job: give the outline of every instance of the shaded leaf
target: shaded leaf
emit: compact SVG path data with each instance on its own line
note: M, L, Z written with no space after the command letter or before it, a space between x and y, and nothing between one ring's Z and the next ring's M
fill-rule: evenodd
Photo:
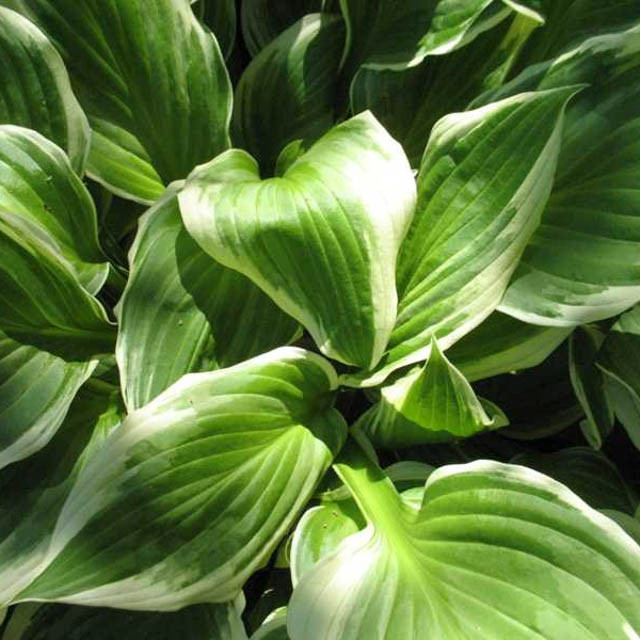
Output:
M0 469L12 463L32 455L47 444L63 421L78 390L96 367L98 361L69 363L51 354L17 342L0 333Z
M210 370L232 365L291 341L298 329L297 323L283 313L250 281L239 273L223 267L203 252L185 230L180 215L175 191L170 188L167 194L141 218L137 237L130 253L131 273L119 307L119 331L116 352L122 377L123 395L130 410L142 407L186 373Z
M337 73L344 40L344 24L337 15L314 14L306 16L278 36L255 57L242 75L235 94L233 130L235 144L247 150L258 160L264 175L272 175L280 151L291 141L304 138L314 140L331 128L334 121L333 114L336 96Z
M13 339L51 352L66 359L75 360L86 360L95 355L112 351L115 343L115 328L110 324L100 303L82 288L70 266L46 240L42 239L40 230L29 221L5 212L0 212L0 329Z
M604 339L604 335L595 328L587 326L575 330L569 341L569 368L572 384L577 397L587 417L581 424L581 428L589 444L598 450L613 428L614 418L613 412L610 407L605 392L604 374L596 367L596 358L600 347Z
M554 478L568 487L595 509L615 509L632 515L638 505L638 498L624 480L616 467L604 454L585 447L572 447L548 454L530 452L517 455L513 458L512 463L529 467Z
M89 383L81 389L71 405L64 421L51 440L39 452L0 471L0 485L3 497L0 506L0 603L7 604L41 572L57 519L75 478L88 458L99 449L110 431L120 423L120 408L116 394Z
M571 332L569 328L542 327L521 322L505 314L495 311L481 324L451 347L447 352L448 357L470 382L502 374L538 366L562 343Z

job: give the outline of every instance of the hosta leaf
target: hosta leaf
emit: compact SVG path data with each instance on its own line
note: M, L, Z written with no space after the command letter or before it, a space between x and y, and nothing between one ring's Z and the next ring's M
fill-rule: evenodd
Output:
M549 454L530 452L515 456L510 462L534 469L551 477L565 485L584 500L592 507L598 509L614 509L633 514L638 504L638 498L624 480L615 465L603 454L586 447L572 447Z
M142 409L131 414L82 470L60 514L48 556L48 567L18 598L134 609L173 610L200 602L223 602L235 597L250 574L264 563L293 522L343 442L346 430L342 416L330 407L337 378L331 366L318 355L294 348L282 348L228 369L211 373L188 374Z
M76 94L88 115L106 120L123 128L137 138L151 159L153 167L165 182L185 177L194 166L211 158L228 146L228 124L231 105L230 84L219 48L214 36L200 24L185 0L113 0L106 3L101 0L7 0L43 29L57 45L69 70Z
M637 258L640 245L640 69L640 27L591 39L560 58L523 75L501 92L521 91L524 84L544 89L579 82L590 82L592 86L579 95L568 109L556 181L539 228L527 248L501 305L502 310L523 320L539 324L567 326L597 321L618 314L640 300L640 268Z
M510 9L505 3L492 0L440 0L436 6L428 32L420 42L420 53L424 56L425 54L440 55L448 53L464 45L482 32L496 25L510 14Z
M106 436L120 421L120 409L116 395L96 385L89 383L80 389L62 425L45 447L35 454L0 471L0 486L2 493L0 508L0 604L7 604L42 571L57 518L78 472L88 457L100 447Z
M185 226L201 247L223 265L241 271L263 289L278 305L307 328L323 353L340 361L371 368L381 356L394 323L396 306L395 271L397 253L414 211L415 183L403 150L369 113L363 113L333 128L288 168L283 177L261 181L255 161L243 151L231 150L193 172L179 198Z
M30 346L21 344L0 333L0 468L31 455L47 444L62 422L78 390L96 367L97 361L88 362L68 363L53 355Z
M616 417L624 427L630 439L639 451L640 449L640 400L635 392L631 391L628 387L613 376L607 376L605 383L607 397Z
M564 107L576 89L566 88L547 92L525 93L474 111L446 116L433 129L418 175L418 201L416 213L398 259L397 281L399 302L397 319L384 357L375 372L362 374L345 380L350 384L375 385L400 366L418 362L428 357L432 336L437 335L441 348L446 349L484 320L497 306L526 245L539 223L539 218L551 188L562 129Z
M71 263L82 285L92 293L99 291L107 276L108 267L98 241L96 211L90 195L79 177L75 174L65 153L58 147L35 131L10 125L0 125L0 207L32 222L54 240L64 258Z
M82 172L89 147L89 126L85 115L72 91L68 75L63 62L53 45L35 25L16 12L0 7L0 47L3 61L0 70L0 124L8 123L36 130L65 150L75 171Z
M487 319L448 350L446 355L470 382L514 371L535 367L545 360L566 338L570 334L571 329L531 325L517 320L505 314L495 311Z
M38 347L70 360L86 360L94 355L113 351L115 341L115 328L110 324L100 303L83 289L72 271L70 266L46 240L42 238L40 229L29 221L0 210L0 330L15 340Z
M116 351L122 377L123 395L130 410L142 407L186 373L215 369L237 363L290 341L297 332L298 324L278 309L265 294L240 273L225 268L204 253L183 228L175 191L171 190L141 218L137 238L130 255L131 274L120 305L118 341Z
M342 540L363 528L365 524L355 503L351 499L334 502L324 502L319 506L309 509L300 520L293 535L291 547L291 576L294 587L304 575L323 558L336 550Z
M626 513L609 509L604 509L600 511L615 522L631 537L640 545L640 522L637 518L633 517Z
M326 9L331 4L331 0L288 0L284 2L277 0L243 0L241 7L241 13L242 29L245 43L250 53L254 56L262 49L268 45L271 41L305 15Z
M433 125L446 114L465 110L467 105L479 92L502 82L520 48L537 24L521 16L516 16L511 20L505 20L498 26L480 35L474 42L447 55L427 57L420 65L404 70L384 70L362 67L355 76L350 89L351 107L355 113L369 108L387 129L403 146L413 166L418 167Z
M395 2L391 0L340 0L340 5L347 27L347 39L343 63L349 76L352 75L363 62L370 66L402 68L419 61L417 54L420 40L429 30L437 0L408 0L404 2Z
M191 3L196 7L195 12L205 24L209 26L214 33L223 53L226 59L228 58L233 48L236 35L236 9L234 0L197 0Z
M369 524L365 530L346 539L335 553L325 558L302 578L294 592L288 611L288 629L292 640L349 639L475 638L480 633L489 638L542 638L556 640L595 638L628 639L640 631L640 547L615 523L593 509L560 484L543 475L521 467L485 461L441 468L429 477L420 510L404 506L390 482L363 454L350 452L336 468L352 491Z
M287 611L286 606L276 610L268 616L262 624L251 637L250 640L289 640L289 636L287 632Z
M249 151L259 162L264 174L272 175L279 152L291 141L297 139L315 139L332 127L336 95L337 74L344 40L344 24L337 15L313 14L304 17L276 38L255 57L242 76L235 95L233 130L235 144Z
M526 47L518 63L520 70L530 65L547 60L564 52L570 47L594 35L621 28L638 19L638 0L573 0L502 0L518 8L514 5L529 6L535 11L540 7L541 12L545 14L546 20L544 27L535 33Z
M545 5L545 0L501 0L507 5L517 12L540 24L544 24L546 20L547 7Z
M501 435L523 441L538 440L562 432L570 426L575 425L584 417L584 413L576 397L570 378L568 367L568 345L564 344L554 351L539 365L535 367L485 380L477 385L478 392L500 406L509 418L511 425L501 430Z
M92 141L87 166L87 174L115 194L145 204L152 204L165 190L162 181L153 167L147 154L136 138L126 130L100 118L92 118Z
M382 388L380 402L375 405L357 423L376 447L398 448L469 437L481 431L498 428L509 423L499 408L486 401L480 401L463 375L451 364L440 350L437 341L433 339L429 360L424 366L404 376L392 384Z
M236 603L194 605L172 613L142 612L51 604L30 604L18 605L1 640L82 640L88 638L96 640L118 640L129 637L134 629L137 637L152 640L175 640L180 637L217 640L248 640L240 617L241 609Z
M628 312L622 315L607 335L605 340L597 357L598 365L610 379L607 386L607 395L617 416L638 448L640 448L640 304Z
M600 347L604 339L604 335L595 328L587 326L576 329L569 341L569 367L573 388L586 416L581 426L586 439L593 448L599 449L613 428L614 416L606 397L605 390L604 374L596 366L596 358Z

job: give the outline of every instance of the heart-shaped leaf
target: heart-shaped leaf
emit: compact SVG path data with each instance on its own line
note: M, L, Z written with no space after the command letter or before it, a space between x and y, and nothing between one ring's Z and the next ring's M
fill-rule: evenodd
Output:
M264 290L278 305L307 328L323 353L340 361L369 368L381 358L396 317L395 267L399 247L412 217L415 201L415 182L403 150L369 113L363 113L333 128L288 168L282 177L261 181L255 161L246 153L233 149L194 171L179 196L184 225L201 247L223 265L242 272Z
M479 630L488 638L544 638L550 640L583 640L588 637L627 640L640 632L640 547L616 523L594 510L558 482L522 467L484 461L439 469L429 477L420 509L414 509L403 503L390 482L362 452L348 448L336 468L349 487L369 523L366 529L346 539L334 554L328 556L300 579L288 608L288 629L292 640L340 640L443 639L477 637Z
M186 375L145 407L131 414L82 470L60 514L43 573L19 596L19 600L48 600L131 609L171 610L201 602L225 602L235 597L248 577L264 563L296 518L344 441L347 428L341 415L331 407L338 379L330 364L319 355L293 348L282 348L222 371Z

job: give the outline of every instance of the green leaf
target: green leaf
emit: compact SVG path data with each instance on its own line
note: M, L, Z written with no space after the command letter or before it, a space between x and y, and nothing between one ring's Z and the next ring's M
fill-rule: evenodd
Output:
M43 349L66 359L84 361L97 354L112 352L115 344L115 329L108 320L104 310L98 301L83 289L68 263L61 258L56 248L52 247L39 229L29 221L0 210L0 330L17 341Z
M495 311L481 324L451 347L447 352L448 357L452 362L470 382L537 366L543 362L566 338L572 331L567 328L543 327L527 324L500 312Z
M433 335L437 336L441 348L446 349L482 322L497 307L526 245L539 223L539 218L551 188L561 135L564 107L576 88L565 88L553 91L522 94L473 111L445 116L433 129L418 175L418 202L415 215L398 259L397 282L399 302L397 320L389 341L387 352L375 371L344 379L349 384L370 386L380 383L395 369L427 359Z
M248 640L240 617L241 609L238 603L193 605L172 613L142 612L51 604L34 604L19 605L14 612L1 640L81 640L88 637L94 640L118 640L130 637L133 629L138 638L153 640L173 640L186 635L188 639Z
M179 196L184 225L201 247L223 265L241 272L263 289L279 306L306 327L324 354L343 362L366 367L374 366L384 351L396 314L395 266L398 250L412 216L415 202L415 183L403 150L369 113L363 113L333 128L288 168L283 177L261 181L255 161L246 152L231 150L193 172Z
M568 345L563 344L538 366L513 373L505 374L482 382L478 387L483 395L500 406L510 419L510 426L504 428L501 434L513 439L523 441L537 440L555 435L574 425L585 416L576 396L570 378L568 367Z
M82 173L88 151L90 134L87 119L72 91L68 75L63 62L52 43L33 23L13 11L0 7L0 50L2 50L3 62L0 68L0 124L12 124L36 130L65 150L75 171Z
M640 26L626 31L590 39L561 57L524 74L501 92L520 91L524 86L543 89L586 81L592 85L577 97L568 108L556 180L540 226L527 248L500 307L506 313L532 323L559 326L569 326L594 322L620 313L640 300L640 268L636 259L640 246L640 84Z
M508 424L507 418L495 405L477 398L471 386L460 372L444 357L434 337L428 363L380 390L382 399L359 420L358 424L376 447L389 448L399 448L422 444L451 441L456 438L466 438L482 431L499 428Z
M349 449L336 467L353 494L369 524L365 530L346 539L337 551L323 560L298 583L288 609L288 629L292 640L424 638L472 638L480 631L487 638L544 638L549 640L628 639L640 631L640 548L619 526L590 507L562 485L541 474L516 466L484 461L438 469L429 478L420 510L405 506L389 481L363 453Z
M429 29L437 0L408 0L401 2L390 0L340 0L340 5L347 28L347 39L343 60L346 76L351 77L362 64L384 68L405 68L411 64L417 64L421 59L417 56L420 42Z
M322 558L333 553L344 539L363 528L365 524L355 503L351 500L344 500L335 502L324 502L319 506L314 507L305 512L297 525L292 539L291 550L291 574L292 582L295 587L302 577L316 565Z
M640 450L640 401L635 393L630 390L626 385L611 376L607 376L605 383L607 397L616 417L623 426L635 447Z
M82 285L91 293L95 293L102 287L108 272L105 255L99 245L98 239L96 210L89 193L80 179L74 172L68 158L62 150L35 131L11 125L0 125L0 207L37 225L58 247L62 256L70 262Z
M233 134L235 144L249 151L259 162L264 174L272 176L279 152L290 142L297 139L316 139L333 126L338 68L344 40L344 24L338 15L313 14L304 17L278 36L255 57L242 75L235 94Z
M282 348L228 369L211 373L188 374L142 409L130 414L81 472L61 512L50 547L45 571L18 598L133 609L172 610L201 602L223 602L235 597L248 577L265 562L294 521L344 441L346 426L340 414L331 408L337 378L331 366L319 356L296 348Z
M51 354L16 342L0 332L0 469L12 463L32 455L48 443L62 422L78 390L96 367L98 361L69 363Z
M237 20L236 15L235 0L197 0L191 3L197 6L196 13L204 23L209 26L214 33L225 58L229 57L234 46L236 35L236 24Z
M507 5L515 11L540 24L545 24L546 20L546 11L545 0L501 0Z
M305 15L323 10L331 3L326 0L288 0L284 2L277 0L244 0L241 4L241 14L242 30L245 43L251 55L254 56L285 30Z
M100 448L107 435L120 421L120 408L117 395L89 382L82 387L71 405L64 421L51 440L39 452L0 471L0 487L3 497L0 506L0 604L6 605L44 569L47 552L58 516L75 478L87 459Z
M115 194L144 204L151 204L164 192L164 186L161 179L153 167L147 154L136 138L126 130L100 118L91 118L92 134L90 153L87 164L87 174Z
M503 3L492 0L440 0L435 9L428 32L420 42L420 56L423 57L427 54L436 55L446 54L465 45L482 32L491 28L506 18L510 13L510 8Z
M287 611L286 607L281 607L273 612L266 618L262 624L251 637L250 640L289 640L289 636L287 632Z
M577 397L587 417L581 424L581 428L589 444L595 449L600 449L602 444L613 428L614 416L607 399L605 392L604 374L596 366L596 358L605 336L595 328L586 326L575 330L569 341L569 368L572 384Z
M638 0L576 0L502 0L512 5L515 11L529 6L533 11L539 10L546 15L546 22L543 28L537 31L528 43L519 59L519 71L530 65L544 61L563 53L569 48L592 36L622 28L638 19Z
M597 357L597 365L609 378L607 386L607 394L616 415L627 431L634 444L640 449L640 304L628 312L622 315L608 333Z
M604 509L600 511L615 522L631 537L640 545L640 522L637 518L633 517L626 513L609 509Z
M69 70L73 86L82 105L90 117L103 119L124 129L137 138L150 158L154 168L165 182L185 177L197 164L209 160L228 146L228 126L231 108L231 87L220 50L214 36L200 24L185 0L114 0L106 4L100 0L9 0L41 27L56 44ZM123 192L127 183L115 185Z
M291 341L297 333L298 324L280 311L262 291L240 273L225 268L206 255L187 233L182 223L175 192L171 187L165 196L140 219L138 235L130 253L130 276L119 307L119 331L116 352L122 378L123 395L130 410L142 407L186 373L209 370L232 365Z
M529 452L515 456L510 462L534 469L551 477L565 485L595 509L613 509L633 514L638 504L638 498L622 477L616 466L602 453L586 447L572 447L549 454Z
M427 57L420 65L404 70L384 70L361 67L354 78L350 89L351 109L356 113L369 108L387 129L403 146L413 166L418 167L432 128L439 119L448 114L465 110L468 103L482 91L502 82L509 70L520 48L537 24L522 16L516 16L511 20L504 20L496 27L480 35L474 42L447 55Z

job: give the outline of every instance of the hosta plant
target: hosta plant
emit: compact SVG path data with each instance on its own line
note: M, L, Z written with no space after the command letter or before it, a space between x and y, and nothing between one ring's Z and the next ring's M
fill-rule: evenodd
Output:
M640 638L640 0L607 0L0 0L0 612L2 640L119 639L252 640L619 640Z

